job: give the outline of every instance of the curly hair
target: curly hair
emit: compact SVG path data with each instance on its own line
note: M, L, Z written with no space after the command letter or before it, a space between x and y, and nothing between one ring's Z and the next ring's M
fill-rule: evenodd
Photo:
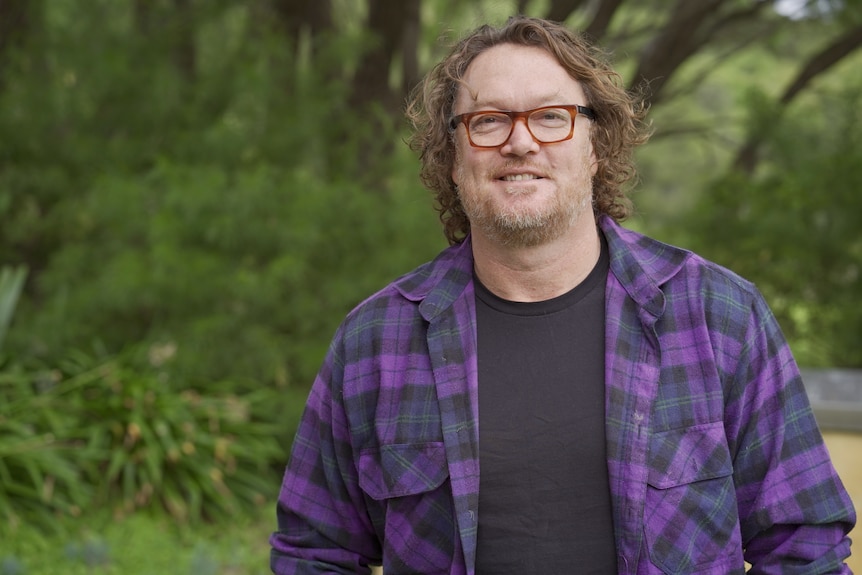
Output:
M408 144L420 157L422 182L435 194L436 207L450 245L462 242L470 230L470 222L462 207L452 176L455 154L453 135L449 126L458 87L469 65L481 53L500 44L511 44L543 48L556 57L558 61L581 86L587 99L587 104L597 113L590 135L597 162L597 170L592 180L594 209L597 214L605 214L620 222L631 214L632 205L622 185L637 176L632 154L635 148L650 137L645 123L646 107L622 87L621 79L602 52L582 36L557 23L523 16L513 16L501 27L483 25L456 44L448 56L435 66L415 89L408 102L406 114L414 130Z

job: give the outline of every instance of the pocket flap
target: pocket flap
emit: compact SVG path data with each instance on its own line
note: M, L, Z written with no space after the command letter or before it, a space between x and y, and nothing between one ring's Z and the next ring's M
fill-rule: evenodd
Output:
M697 426L655 433L650 440L650 466L648 483L655 488L663 489L726 476L732 474L732 465L722 421Z
M448 476L448 469L446 461L444 444L440 442L433 443L384 445L377 448L360 451L358 468L360 486L372 499L379 500L416 494L432 490L440 486Z

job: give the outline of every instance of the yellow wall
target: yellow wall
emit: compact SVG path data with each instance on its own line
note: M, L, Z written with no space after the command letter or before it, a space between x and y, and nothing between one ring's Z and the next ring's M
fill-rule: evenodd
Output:
M862 509L862 434L854 433L824 432L824 438L831 455L834 464L857 509L857 515ZM858 525L851 534L853 554L848 561L853 572L862 574L862 527Z

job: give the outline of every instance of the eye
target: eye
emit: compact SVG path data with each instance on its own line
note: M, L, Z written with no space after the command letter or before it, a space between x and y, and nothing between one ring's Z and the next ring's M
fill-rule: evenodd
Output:
M531 122L538 122L540 125L552 127L557 126L565 126L571 121L571 117L568 111L562 108L558 109L555 108L542 110L531 116Z
M487 113L483 113L473 117L470 122L470 127L471 131L487 131L508 126L509 122L509 118L505 114Z

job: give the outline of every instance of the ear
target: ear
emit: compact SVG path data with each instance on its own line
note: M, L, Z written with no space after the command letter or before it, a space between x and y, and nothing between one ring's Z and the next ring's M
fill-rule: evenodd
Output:
M598 162L592 142L590 142L590 172L592 177L595 177L598 169Z

